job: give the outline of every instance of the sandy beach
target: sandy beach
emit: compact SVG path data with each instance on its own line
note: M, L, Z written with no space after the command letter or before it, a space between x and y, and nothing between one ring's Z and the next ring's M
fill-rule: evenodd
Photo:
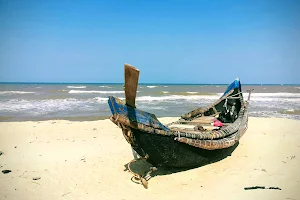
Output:
M300 136L299 132L300 121L281 118L252 118L248 120L250 126L232 155L220 161L201 167L189 170L176 172L171 170L165 169L160 170L158 174L149 180L149 188L145 189L140 185L131 181L132 174L125 170L125 165L133 158L130 146L123 137L121 130L109 120L89 121L80 122L59 120L27 122L0 122L0 129L0 167L1 171L6 170L12 170L8 174L0 173L0 199L82 199L118 199L122 200L141 199L272 199L300 199ZM278 187L282 190L257 189L253 190L244 190L244 188L254 186ZM161 118L162 122L167 123L175 120L177 118Z

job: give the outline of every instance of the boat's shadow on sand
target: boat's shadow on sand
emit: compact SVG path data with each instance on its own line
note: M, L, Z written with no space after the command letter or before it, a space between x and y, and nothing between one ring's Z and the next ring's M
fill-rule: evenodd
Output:
M206 165L212 164L214 163L222 160L229 156L231 156L232 152L238 147L239 143L236 143L235 145L225 150L222 154L215 158L209 161L210 162L203 163L200 165L195 166L191 167L184 167L180 168L170 167L166 167L158 166L156 171L155 171L151 173L151 177L160 176L171 174L175 173L189 170L205 166ZM139 160L139 161L131 163L130 167L133 172L140 175L141 176L153 166L151 164L144 160ZM124 171L129 171L128 166L129 163L127 163L123 166L125 167Z

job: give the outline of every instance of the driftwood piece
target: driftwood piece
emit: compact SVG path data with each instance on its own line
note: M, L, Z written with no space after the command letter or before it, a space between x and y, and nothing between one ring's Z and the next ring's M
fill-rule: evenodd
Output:
M139 70L132 66L128 64L126 64L124 65L125 85L125 93L126 103L127 105L135 108L135 102L137 89L139 76Z
M258 186L255 186L251 187L245 187L244 190L248 190L259 189L270 189L277 190L281 190L281 188L277 187L272 187Z
M10 170L2 170L2 173L5 174L10 173L12 171Z

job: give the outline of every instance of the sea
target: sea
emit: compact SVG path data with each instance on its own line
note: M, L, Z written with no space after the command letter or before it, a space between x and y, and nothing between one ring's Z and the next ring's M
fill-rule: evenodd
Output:
M86 121L103 119L108 118L111 114L108 104L108 96L112 95L124 99L124 95L123 84L83 83L78 84L70 83L0 83L0 121L34 121L60 119L80 121ZM217 85L213 84L139 84L137 94L136 104L137 108L154 114L158 117L177 117L199 107L205 107L212 103L222 96L227 87L226 84ZM248 98L247 89L254 89L250 99L249 116L258 117L267 117L286 118L300 120L300 85L242 85L243 94L245 99Z

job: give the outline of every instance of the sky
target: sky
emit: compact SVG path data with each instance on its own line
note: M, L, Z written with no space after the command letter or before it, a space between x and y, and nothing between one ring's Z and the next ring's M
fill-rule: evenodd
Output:
M140 69L140 83L160 83L227 84L239 77L242 83L253 84L300 84L300 2L296 0L227 0L214 1L166 0L130 0L66 1L0 0L0 82L61 82L102 83L122 83L124 79L124 63L128 63Z

